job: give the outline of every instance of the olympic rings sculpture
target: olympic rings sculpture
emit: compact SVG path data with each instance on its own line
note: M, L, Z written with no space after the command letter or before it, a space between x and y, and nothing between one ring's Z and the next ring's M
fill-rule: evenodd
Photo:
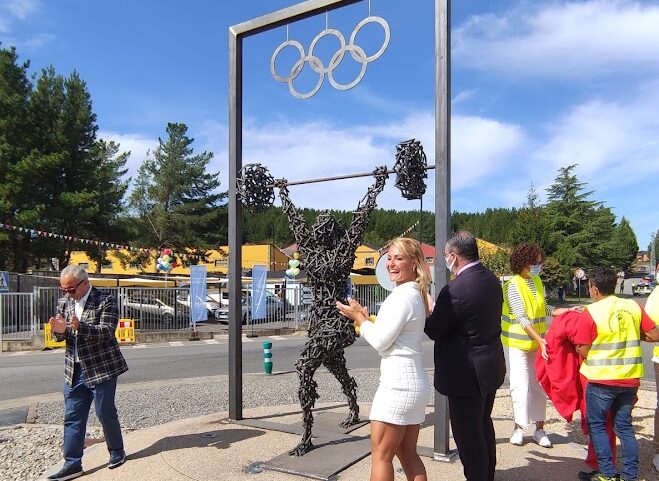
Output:
M335 29L326 29L322 31L312 40L307 54L301 43L295 40L288 40L280 44L273 53L270 65L272 76L278 82L287 83L291 94L295 97L301 99L306 99L311 97L319 91L324 81L326 74L331 85L338 90L348 90L357 85L364 77L367 65L381 57L387 48L390 40L390 29L388 24L383 18L375 16L369 16L360 21L353 30L347 44L342 33ZM370 56L366 54L363 48L355 44L355 40L358 33L368 23L376 23L382 26L385 35L383 43L379 50ZM346 52L350 52L351 57L361 65L360 72L354 80L345 84L338 82L333 75L334 70L340 65L345 56ZM326 67L322 60L314 55L314 50L321 39L330 34L338 39L340 46L330 59L329 63ZM275 65L277 56L285 47L294 47L298 52L300 57L292 67L288 75L284 76L278 74ZM298 92L294 87L293 82L303 70L305 63L314 71L319 74L319 78L313 89L305 93Z

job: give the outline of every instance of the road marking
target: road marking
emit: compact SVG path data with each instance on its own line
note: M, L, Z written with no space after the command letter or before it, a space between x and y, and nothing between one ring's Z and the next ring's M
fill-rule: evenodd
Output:
M287 338L280 336L270 336L269 335L270 339L277 340L284 340Z
M179 341L173 341L168 343L170 344L168 345L173 346L183 346L183 342Z
M208 340L203 340L204 343L209 344L219 344L219 341L218 341L214 339L206 339Z
M12 352L11 356L19 356L23 355L28 354L29 351L17 351L13 353Z
M132 346L135 348L145 348L148 346L145 344L136 344Z
M242 340L243 343L248 343L255 342L255 340L253 338L243 337Z

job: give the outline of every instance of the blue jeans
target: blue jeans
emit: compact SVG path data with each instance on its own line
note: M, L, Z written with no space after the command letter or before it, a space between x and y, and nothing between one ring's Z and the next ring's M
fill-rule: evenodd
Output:
M597 456L600 473L611 478L617 474L612 457L610 442L606 432L606 424L607 412L611 411L614 422L614 431L621 442L622 450L622 469L619 473L624 480L636 480L638 476L638 465L639 459L638 444L633 431L631 412L636 398L638 387L621 387L598 384L589 382L586 389L586 398L587 418L591 437Z
M96 414L102 425L107 446L110 452L123 450L123 441L117 411L115 406L116 378L99 384L91 388L84 386L80 364L75 362L72 385L65 384L63 390L65 404L64 437L63 450L65 462L64 467L81 467L87 423L92 399L95 403Z

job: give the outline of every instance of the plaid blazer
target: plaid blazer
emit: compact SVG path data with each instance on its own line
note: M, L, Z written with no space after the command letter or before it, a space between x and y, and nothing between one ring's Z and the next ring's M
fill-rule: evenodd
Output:
M92 287L86 302L80 320L80 326L76 336L69 326L63 334L52 333L58 341L66 339L65 366L65 380L70 386L72 382L74 365L74 346L77 350L84 384L89 387L114 378L127 371L128 367L119 348L115 335L115 331L118 321L118 309L116 301L112 295L100 293L96 288ZM58 300L58 312L68 321L75 313L75 300L65 297Z

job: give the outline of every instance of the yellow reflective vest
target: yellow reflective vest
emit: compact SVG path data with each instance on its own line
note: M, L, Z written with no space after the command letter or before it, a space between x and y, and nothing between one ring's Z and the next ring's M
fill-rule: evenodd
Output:
M641 378L644 373L640 338L641 308L635 301L621 298L611 295L586 307L597 327L597 336L593 342L587 357L582 364L580 371L588 380L615 380Z
M519 275L516 275L504 285L504 300L501 325L502 329L501 339L505 346L516 348L525 351L531 351L538 348L538 342L529 337L511 310L508 301L507 294L508 284L513 283L517 289L523 302L524 307L527 318L531 321L534 328L542 337L547 330L546 317L545 291L539 276L531 275L536 291L537 297L533 295L524 278Z
M659 325L659 287L655 287L655 288L648 298L645 306L645 310L648 315L655 323L655 325ZM653 353L654 358L659 358L659 345L655 345Z

